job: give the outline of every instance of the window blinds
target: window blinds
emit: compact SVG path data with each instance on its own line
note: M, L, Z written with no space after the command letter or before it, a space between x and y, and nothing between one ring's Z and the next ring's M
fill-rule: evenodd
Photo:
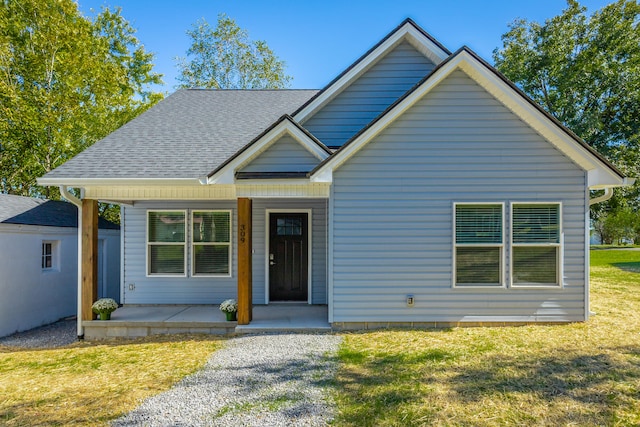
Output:
M456 205L456 243L471 244L481 244L486 243L501 244L503 240L502 235L502 209L501 205Z

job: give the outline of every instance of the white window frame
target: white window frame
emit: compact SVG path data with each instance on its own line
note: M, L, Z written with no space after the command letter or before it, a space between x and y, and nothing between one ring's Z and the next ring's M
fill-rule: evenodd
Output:
M452 216L452 239L453 247L452 252L453 256L452 273L452 287L458 289L502 289L506 288L505 273L505 236L506 232L505 221L505 202L481 201L477 202L454 202ZM500 244L493 244L477 243L467 244L463 243L459 244L456 241L456 217L457 207L466 205L468 206L489 205L493 205L500 206L501 210L501 216L502 240ZM497 247L501 250L499 259L500 265L499 277L500 283L494 284L457 284L457 248L460 247Z
M191 277L223 277L227 278L232 277L232 271L233 261L232 257L233 225L233 215L231 210L225 209L190 209L190 217L189 232L191 251ZM193 242L193 232L194 214L195 212L218 213L228 213L229 217L229 242ZM228 248L228 273L220 274L215 274L195 273L195 246L222 246L227 244Z
M41 268L42 272L51 272L59 270L58 263L59 258L58 251L59 241L53 240L43 240L41 244ZM51 259L51 266L47 267L43 266L43 262L45 257L44 249L45 245L50 245L51 249L51 254L49 255Z
M563 268L564 262L563 258L564 246L563 213L563 207L562 202L554 201L543 201L523 202L510 202L510 228L509 233L510 261L510 275L509 279L511 287L520 289L559 288L563 288ZM558 218L559 236L558 243L513 243L514 221L514 208L519 205L558 205ZM514 247L556 247L556 261L557 265L556 272L556 283L543 284L527 283L516 284L514 280Z
M186 209L150 209L146 211L145 231L146 249L146 277L187 277L187 255L188 257L187 248L189 245L189 238L188 215ZM184 225L185 229L184 236L184 242L149 242L149 214L159 212L183 212L185 220ZM155 245L160 246L177 245L184 245L184 264L183 268L184 272L182 274L178 273L173 274L165 273L151 273L150 270L151 265L150 258L151 250L150 252L150 247Z

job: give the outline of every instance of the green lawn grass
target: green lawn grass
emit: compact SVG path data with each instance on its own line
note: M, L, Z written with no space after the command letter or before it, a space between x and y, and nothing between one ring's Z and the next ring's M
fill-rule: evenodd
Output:
M133 409L146 398L166 390L182 378L203 366L210 355L221 346L222 341L217 338L204 335L190 336L157 337L127 341L96 343L81 342L62 348L37 350L0 347L0 426L99 426Z
M381 331L347 334L339 353L341 364L336 383L335 397L339 409L335 424L343 426L388 426L457 425L480 426L521 425L527 426L594 425L640 425L640 251L616 250L592 251L591 284L591 309L597 313L588 322L553 326L534 326L495 328L459 328L435 331Z

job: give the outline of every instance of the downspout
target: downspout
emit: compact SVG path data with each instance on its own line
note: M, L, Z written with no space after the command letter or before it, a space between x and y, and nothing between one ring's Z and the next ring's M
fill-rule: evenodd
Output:
M82 339L84 336L84 331L82 325L82 204L81 199L79 199L69 192L66 186L61 185L59 188L62 196L78 208L78 225L77 229L78 241L77 245L78 249L77 254L77 327L77 333L78 339ZM80 189L82 198L83 190Z
M589 206L607 201L608 200L613 196L613 188L608 187L604 189L604 194L600 196L592 198L589 201Z
M585 288L585 322L588 318L596 313L590 310L590 296L589 292L590 274L589 268L590 262L590 242L588 229L585 232L585 258L587 267L585 274L585 279L586 283ZM589 206L604 202L610 199L613 195L613 188L608 187L604 189L604 193L600 196L589 199ZM587 209L585 215L585 220L587 224L590 217L589 209ZM587 189L587 195L590 193Z

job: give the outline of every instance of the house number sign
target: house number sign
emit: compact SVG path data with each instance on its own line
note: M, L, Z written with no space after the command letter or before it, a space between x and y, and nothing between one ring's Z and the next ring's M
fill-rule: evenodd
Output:
M241 243L245 243L246 237L246 225L241 223L239 232L240 236L240 241Z

